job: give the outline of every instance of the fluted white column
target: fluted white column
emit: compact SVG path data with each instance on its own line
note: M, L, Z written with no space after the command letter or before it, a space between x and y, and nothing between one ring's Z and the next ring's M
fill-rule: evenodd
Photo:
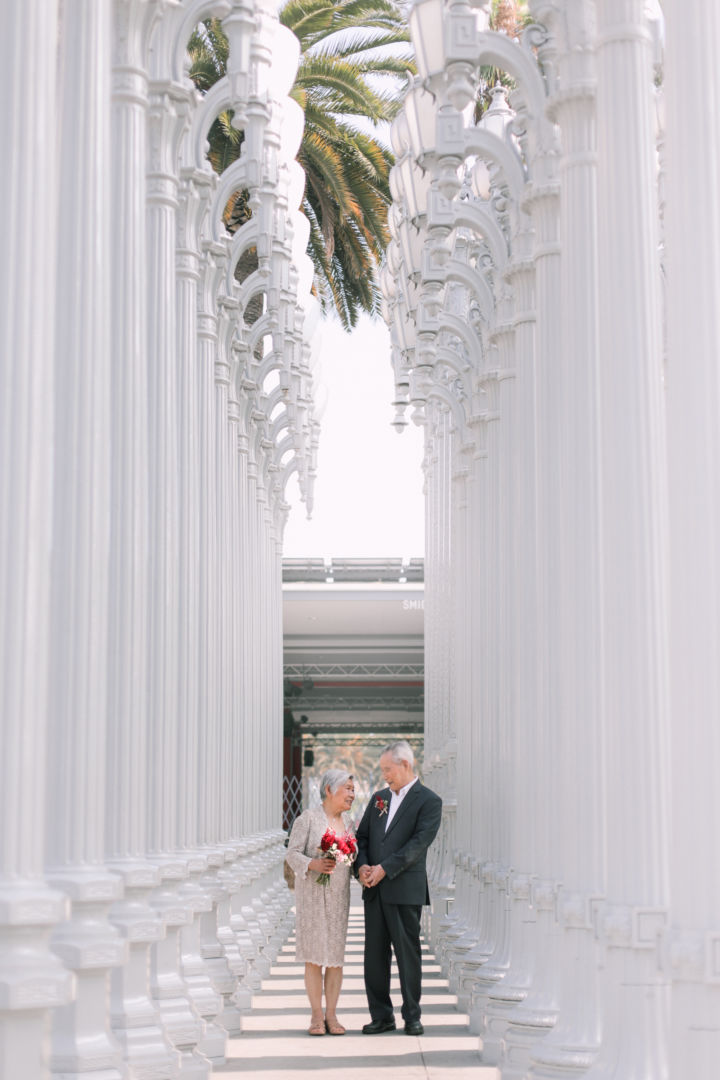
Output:
M217 671L216 656L216 610L214 585L216 528L216 494L215 441L216 417L214 367L217 344L217 317L210 309L210 301L204 296L198 319L198 366L200 429L200 481L201 503L199 547L199 600L198 639L196 643L201 660L199 693L201 737L198 744L199 797L198 806L198 831L201 844L208 848L216 842L218 833L216 819L217 778L215 774L217 713L216 702ZM212 270L205 273L211 277Z
M266 575L270 600L266 630L267 652L269 660L266 682L268 716L267 735L267 788L265 800L264 830L270 838L278 827L280 806L278 793L281 789L282 778L281 759L282 710L278 708L278 686L282 684L282 673L278 669L282 639L282 631L280 623L282 611L281 582L282 568L278 559L274 525L275 495L269 498L265 545L266 551Z
M720 827L720 800L718 789L720 690L717 661L720 644L720 589L718 585L717 556L720 539L720 494L717 482L717 463L720 458L720 409L718 355L720 320L717 299L720 286L720 218L713 178L720 164L720 151L712 105L720 89L717 65L720 23L718 10L670 1L664 5L666 21L665 93L667 104L666 153L666 232L668 365L667 384L671 543L671 597L672 837L672 928L669 952L674 980L670 1037L670 1076L708 1080L716 1074L720 1053L720 965L718 960L720 885L715 841ZM689 87L698 87L699 97L689 96Z
M238 485L238 496L240 503L239 542L239 589L242 600L240 608L240 655L239 660L243 674L240 687L239 708L244 721L238 734L240 759L235 802L237 817L237 836L247 835L251 831L249 826L253 791L253 778L256 774L256 765L249 752L251 724L249 718L253 715L250 674L251 636L251 615L249 601L252 573L250 556L249 537L251 525L251 513L249 477L248 473L249 439L246 431L242 431L238 439L239 468Z
M53 206L58 192L55 154L58 3L31 0L23 5L4 4L3 23L8 50L6 84L0 105L0 141L12 158L0 172L0 395L0 593L3 602L0 626L0 952L0 1074L36 1080L47 1076L48 1010L69 1000L75 982L48 948L50 929L67 914L65 898L43 882L45 803L45 738L47 719L47 667L52 501L53 332L56 223L54 215L39 213L39 206ZM41 250L46 271L41 301L38 295L37 260ZM33 116L32 136L28 138L28 117ZM35 306L42 302L42 318Z
M232 435L234 424L229 417L229 397L232 339L238 303L223 296L216 298L222 287L219 271L226 264L220 249L216 250L218 275L209 274L208 283L212 290L203 304L219 311L219 317L211 317L209 312L201 317L201 368L204 372L206 402L207 440L205 449L208 484L207 512L211 524L205 536L208 548L208 692L203 724L200 815L204 843L208 845L209 873L200 881L211 893L214 908L201 916L201 949L215 989L223 996L223 1008L217 1020L229 1034L238 1034L241 1029L241 1017L232 998L242 966L234 939L229 930L230 896L235 884L226 866L236 858L237 849L229 844L227 799L231 797L227 787L232 723L232 608L230 568L233 556L231 541L232 492L230 478L233 458L237 452Z
M488 961L500 978L489 988L484 1025L481 1029L484 1061L500 1062L504 1052L504 1038L508 1020L517 1005L525 999L534 974L529 964L536 926L531 900L531 869L535 855L530 839L537 751L533 712L528 695L537 685L534 655L526 636L535 608L533 569L536 559L532 471L532 440L535 427L531 396L534 388L532 315L533 269L522 260L523 245L529 241L524 234L517 239L518 261L509 274L519 289L512 305L498 303L498 326L493 334L499 346L499 387L498 446L500 481L498 492L500 571L504 584L499 611L498 633L503 657L500 731L505 731L500 757L511 764L501 778L503 815L509 822L503 847L509 874L507 893L507 940L498 962ZM515 312L521 317L516 325Z
M200 201L197 185L191 177L186 177L180 187L175 258L176 270L176 310L175 347L177 359L178 430L181 434L178 443L178 618L176 634L181 783L184 796L180 809L179 840L183 848L194 850L198 848L198 776L197 761L201 717L199 636L200 573L199 562L201 499L200 474L200 389L198 347L198 317L200 269L199 242L197 223Z
M469 1010L477 972L487 961L493 946L494 913L491 865L493 819L492 815L491 780L495 763L492 756L493 730L488 711L488 641L490 626L488 607L489 549L491 529L488 472L488 423L485 396L476 377L474 381L472 428L474 441L468 488L468 541L471 553L470 576L470 615L468 652L471 658L471 680L470 684L471 720L467 753L463 755L463 769L458 771L458 793L468 803L462 817L467 816L471 831L469 851L477 864L476 887L481 890L478 908L480 918L476 929L477 941L462 959L458 969L458 994ZM471 1020L471 1028L477 1031L479 1020Z
M151 87L148 115L147 205L148 255L148 337L147 404L149 420L148 474L150 515L149 678L148 748L149 753L147 845L150 861L159 864L161 881L149 900L165 924L166 935L151 947L150 983L152 995L168 1036L181 1055L181 1077L206 1077L210 1070L209 1061L196 1049L206 1033L181 968L180 931L195 921L194 899L179 885L188 878L189 868L182 846L180 815L183 741L180 725L177 632L179 612L179 424L176 255L178 194L177 145L182 126L185 94L171 84L154 83Z
M216 296L224 265L224 247L217 245L208 252L198 319L198 358L200 397L200 481L201 503L199 549L200 582L199 591L198 649L201 658L200 677L200 728L198 746L198 835L208 863L207 871L199 883L212 899L212 907L200 915L200 954L214 990L223 997L222 1010L217 1016L218 1023L230 1034L240 1031L239 1018L229 999L235 988L236 981L228 965L223 945L218 938L218 906L228 898L220 874L225 864L225 853L219 845L219 763L220 717L217 706L219 669L217 658L218 641L222 631L218 613L216 585L218 534L218 425L226 422L227 413L218 409L216 398L216 358L218 354L218 320L215 310Z
M248 599L249 603L248 629L249 637L247 654L249 666L247 673L250 710L256 709L258 704L260 676L260 660L259 633L261 613L259 605L260 597L259 566L259 525L258 520L260 512L258 489L258 478L259 466L257 461L256 436L253 425L251 429L251 452L248 462L248 481L247 512L249 516L249 526L247 535L250 575ZM246 743L250 760L260 762L260 731L253 725L248 728ZM251 797L248 809L247 830L251 836L258 832L260 819L257 801Z
M272 693L274 724L274 739L271 747L269 787L269 825L283 840L282 819L283 741L283 606L282 583L282 527L278 520L282 511L276 512L276 524L270 539L271 576L273 591L273 624L271 632L271 649L274 653L274 661L272 667Z
M667 707L665 448L662 390L662 368L652 56L642 0L597 0L598 240L601 480L601 523L603 607L603 647L602 680L605 711L604 768L609 784L607 803L607 906L602 924L608 950L602 990L603 1044L599 1066L589 1070L592 1076L666 1075L667 992L658 957L658 936L666 927L668 898Z
M201 469L201 384L198 351L198 318L200 267L198 224L203 204L198 177L186 176L181 185L176 248L177 304L176 332L179 442L178 564L178 624L176 628L178 687L179 781L182 796L178 810L178 838L190 877L180 885L180 892L189 901L196 918L180 928L180 944L183 975L193 1004L205 1022L205 1033L197 1048L216 1064L224 1062L227 1034L215 1020L222 1007L222 998L214 989L201 954L200 916L213 910L213 897L199 882L207 867L207 856L200 848L198 805L200 797L198 764L206 714L206 703L201 693L205 628L201 626L201 569L199 563L202 504Z
M467 696L465 683L466 671L463 662L465 615L465 600L461 578L464 561L464 534L466 501L464 465L462 451L462 434L445 402L441 400L436 414L441 425L442 439L441 459L443 466L446 523L442 528L441 540L447 553L442 565L443 583L442 605L444 636L440 639L443 651L443 724L438 765L443 804L443 817L438 854L439 875L433 895L435 917L432 922L436 953L445 973L449 973L450 959L448 950L461 934L462 907L457 890L456 854L459 841L457 833L458 777L457 747L459 730L463 729Z
M106 849L108 865L122 876L126 894L111 909L111 919L129 941L129 962L111 976L111 1022L129 1064L138 1073L170 1078L178 1076L179 1058L166 1038L148 992L148 946L165 935L163 924L146 900L158 877L157 867L147 861L148 771L148 704L147 700L149 552L148 507L147 327L146 160L148 85L143 63L148 4L141 0L114 0L111 167L111 198L114 215L124 226L116 232L112 258L111 357L111 417L110 536Z
M269 659L261 680L260 711L263 721L260 730L260 755L265 764L263 772L264 793L260 801L261 813L258 832L267 833L270 823L268 792L273 770L271 757L272 741L272 729L277 720L272 711L272 693L271 689L272 667L272 656L270 636L272 624L274 594L272 568L270 564L269 538L270 524L269 490L266 482L263 494L262 511L260 517L260 579L266 591L267 603L261 607L261 631L260 642L263 654Z
M504 648L507 644L507 581L505 575L508 566L506 505L508 493L503 490L507 461L503 459L503 442L501 430L499 369L505 368L506 334L504 329L500 335L502 342L491 346L486 368L480 375L479 381L485 396L485 414L487 458L487 478L490 519L487 537L490 572L487 581L488 636L486 640L487 664L485 674L488 688L485 703L486 747L496 793L490 813L490 831L486 874L492 917L486 941L486 957L475 973L470 1002L471 1028L482 1035L486 1031L489 994L507 972L510 954L508 889L512 803L512 783L509 770L512 733L509 729L504 666ZM495 1061L497 1053L482 1040L483 1060Z
M472 668L470 660L470 598L468 587L470 565L468 532L470 473L467 454L460 447L456 450L453 473L455 550L452 568L453 574L453 592L455 611L455 630L456 702L455 735L457 747L464 748L469 745L471 726L471 710L470 675ZM456 821L456 845L459 852L467 853L470 849L472 834L472 823L464 812ZM458 755L456 773L456 794L468 790L471 773L470 755L463 751Z
M436 630L436 622L434 616L436 601L434 590L435 560L435 523L434 507L436 496L435 469L435 441L432 437L427 420L424 432L424 452L422 465L424 476L425 533L424 592L424 665L425 669L424 686L424 761L426 782L432 785L431 757L434 752L434 731L430 720L432 712L435 690L435 673L434 654ZM434 844L431 848L428 857L428 872L434 889L436 874L438 845Z
M426 777L430 775L428 771L431 757L435 744L434 731L430 719L433 712L436 680L434 658L436 634L436 621L434 615L437 603L434 588L436 553L436 534L437 524L435 510L435 503L437 496L436 467L436 440L432 438L428 422L423 433L425 443L423 464L424 474L425 525L424 604L424 645L425 667L424 692L425 704L425 728L424 741L426 768Z
M241 404L236 389L237 379L232 379L229 388L228 419L228 469L228 540L229 558L226 587L228 595L228 632L229 678L228 712L222 786L225 814L220 828L223 842L238 841L239 835L234 827L234 800L231 793L237 789L242 732L246 719L240 709L240 686L245 674L241 666L242 658L240 643L239 606L242 601L240 590L239 512L242 495L240 487L240 456L238 452Z
M454 542L452 511L453 498L452 481L452 451L451 418L448 406L443 404L440 409L442 420L441 464L443 479L443 509L444 526L440 534L439 567L442 609L440 646L443 677L443 693L438 703L443 773L447 786L446 754L448 741L452 730L451 716L454 706L453 657L453 642L451 576L452 547ZM446 828L448 832L445 842L447 873L448 883L453 879L452 854L454 844L448 828L453 824L454 818L446 816Z
M54 1075L92 1074L119 1080L123 1074L121 1047L109 1031L108 969L126 963L128 947L107 917L112 901L121 895L121 880L103 867L106 751L106 671L107 667L110 449L107 438L110 412L109 243L111 5L102 0L90 9L79 0L67 0L62 9L58 95L61 113L57 134L59 173L59 218L55 336L54 483L46 854L49 880L71 898L71 918L54 931L53 948L77 977L77 997L54 1016L51 1068ZM88 161L87 146L95 147Z
M178 845L178 819L176 805L179 747L177 735L178 689L176 630L178 619L178 388L177 384L175 247L176 243L177 178L175 168L177 106L168 86L152 86L148 115L147 234L147 287L148 322L147 407L149 422L147 471L149 484L148 497L150 512L149 547L150 560L148 653L149 665L149 800L147 826L148 851L157 856L173 853Z
M472 393L464 403L467 421L462 431L463 443L456 453L454 484L457 489L454 570L454 589L457 606L456 670L458 683L456 734L456 780L454 796L456 822L454 852L455 882L454 903L450 913L455 921L449 928L445 957L451 985L460 994L462 990L463 961L478 941L478 897L473 887L476 882L472 874L477 865L476 856L478 818L473 816L469 806L479 764L473 753L473 741L478 711L473 674L477 644L475 630L480 613L472 581L479 568L478 537L473 534L475 483L474 472L476 445L471 413ZM468 375L467 386L472 391L472 378Z
M524 1000L533 977L532 960L536 928L534 907L532 903L532 874L536 872L534 832L538 747L536 712L538 678L535 621L537 617L537 580L535 362L534 264L528 256L530 234L524 231L514 239L515 258L505 273L513 291L512 323L514 328L513 379L506 384L505 393L512 393L512 409L501 408L499 422L504 430L504 454L512 460L506 468L509 558L507 562L510 592L508 612L509 651L514 664L510 676L514 685L512 780L509 786L509 859L512 872L509 883L509 901L511 905L511 938L510 967L502 981L491 992L483 1051L487 1042L494 1043L493 1056L499 1060L504 1052L503 1039L509 1013Z
M429 747L430 784L435 783L442 797L448 801L437 842L433 905L433 934L436 923L442 929L447 897L451 895L454 877L455 815L454 747L450 746L451 732L449 719L454 693L452 678L452 604L450 552L453 540L452 525L452 457L449 413L446 404L432 402L427 405L428 424L432 426L433 439L431 492L433 506L427 526L431 533L430 543L434 551L426 595L431 593L435 624L435 632L431 653L426 662L428 674L428 699L426 703L426 755ZM448 785L448 753L453 753L452 770L452 784Z
M559 74L551 101L552 115L560 127L561 151L558 167L560 180L561 310L573 315L563 318L555 392L561 403L558 417L561 454L569 464L560 494L562 504L557 533L562 556L561 598L559 632L563 660L562 693L558 703L558 768L562 778L552 803L552 831L560 840L557 866L562 888L558 912L562 928L551 978L560 1014L558 1025L533 1054L540 1076L563 1075L568 1067L579 1069L591 1064L600 1039L597 993L597 953L594 930L595 908L604 890L602 796L602 589L599 490L601 460L599 443L596 177L597 161L595 118L594 17L591 4L577 4L570 13L548 4L547 19L557 35Z
M527 204L535 234L532 256L535 269L536 324L535 351L536 392L535 411L537 499L536 596L535 644L537 649L535 797L532 901L536 919L527 964L533 979L524 1001L508 1016L503 1073L514 1080L523 1076L528 1067L530 1046L553 1026L557 1016L548 980L556 945L555 909L558 837L553 835L551 809L557 769L557 711L563 667L558 647L561 559L557 534L559 491L563 462L557 439L560 402L557 397L558 331L557 315L560 301L560 251L558 239L558 190L550 154L539 154L533 164L534 178L529 190Z
M215 670L215 694L213 704L214 715L211 722L215 729L216 755L213 765L215 790L212 797L214 801L211 837L213 842L220 843L228 838L223 835L224 808L222 799L226 760L228 751L231 671L230 610L231 599L227 587L233 555L230 545L229 514L231 456L232 452L228 408L231 373L231 358L229 354L229 339L233 336L227 325L234 320L237 310L237 301L224 298L222 304L222 313L220 321L219 346L214 359L215 401L214 436L215 504L214 508L215 538L212 558L214 618L216 630L215 655L211 657Z

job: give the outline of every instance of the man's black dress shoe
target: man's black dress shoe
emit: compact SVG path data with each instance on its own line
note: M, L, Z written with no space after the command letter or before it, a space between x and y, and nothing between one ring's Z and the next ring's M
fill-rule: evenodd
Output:
M422 1024L419 1020L412 1021L405 1024L405 1034L415 1036L424 1035L424 1028Z
M364 1025L362 1029L362 1034L376 1034L396 1030L396 1024L393 1017L388 1019L380 1019L374 1020Z

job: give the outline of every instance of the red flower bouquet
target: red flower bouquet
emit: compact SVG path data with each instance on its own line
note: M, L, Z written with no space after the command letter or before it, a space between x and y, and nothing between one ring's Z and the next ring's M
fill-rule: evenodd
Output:
M347 833L337 836L334 830L328 828L321 839L320 844L320 852L323 856L333 858L336 863L345 864L351 864L355 859L357 848L355 839L351 834ZM317 883L326 886L330 880L330 874L323 872L318 876Z

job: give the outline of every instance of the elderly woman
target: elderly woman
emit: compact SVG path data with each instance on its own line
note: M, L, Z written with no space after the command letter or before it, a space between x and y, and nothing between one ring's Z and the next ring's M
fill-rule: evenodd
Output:
M303 812L294 822L289 841L286 860L295 873L296 923L296 959L305 964L305 984L311 1007L310 1035L344 1035L346 1029L337 1021L336 1009L341 988L350 899L350 866L323 855L320 845L326 830L332 829L338 838L352 836L351 821L347 813L355 799L353 776L344 770L332 769L323 774L320 784L321 806ZM327 884L321 884L321 874L330 875ZM323 988L325 996L325 1014L322 1006Z

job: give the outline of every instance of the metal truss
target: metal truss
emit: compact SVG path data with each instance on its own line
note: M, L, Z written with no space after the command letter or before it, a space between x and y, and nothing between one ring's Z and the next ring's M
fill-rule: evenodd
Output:
M293 703L293 709L298 710L317 712L334 711L364 711L389 710L403 712L418 712L424 709L424 695L420 693L416 695L401 698L397 696L369 695L348 696L324 694L312 698L304 697L301 703Z
M424 678L424 663L353 663L345 662L343 663L309 663L301 665L289 664L284 667L285 678L294 679L317 679L368 678L399 679L409 678L420 679Z

